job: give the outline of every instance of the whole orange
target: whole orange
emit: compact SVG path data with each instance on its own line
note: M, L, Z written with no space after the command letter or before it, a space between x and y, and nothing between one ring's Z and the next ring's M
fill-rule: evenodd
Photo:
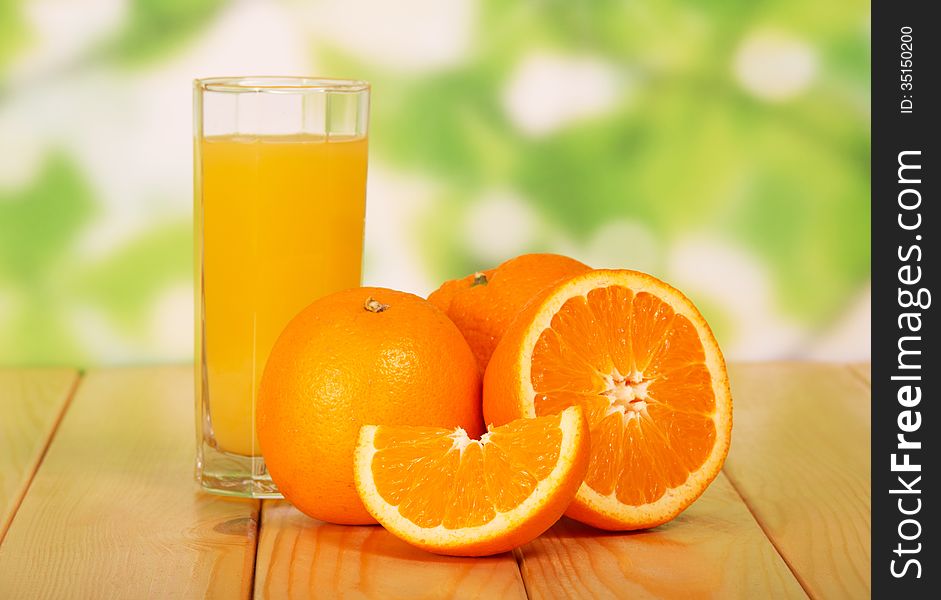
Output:
M300 312L286 327L272 349L260 385L256 421L259 443L270 475L287 500L309 516L333 523L352 524L375 523L356 494L353 475L353 454L362 425L393 425L462 427L475 438L483 432L479 373L471 350L453 323L437 308L419 296L382 288L354 288L321 298Z
M564 279L589 270L588 266L574 259L556 254L536 253L521 255L506 261L495 268L446 282L429 296L428 300L440 308L457 326L471 347L481 373L483 373L498 342L515 317L530 300L547 288Z

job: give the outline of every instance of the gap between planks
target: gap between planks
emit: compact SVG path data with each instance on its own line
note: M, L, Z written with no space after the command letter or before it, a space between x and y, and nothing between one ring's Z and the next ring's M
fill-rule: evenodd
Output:
M724 475L720 474L694 504L672 521L654 529L629 532L610 532L598 530L564 518L539 538L518 550L521 572L529 597L535 599L591 598L606 599L633 598L785 598L806 599L807 595L756 522L743 501Z
M733 393L736 402L732 449L723 469L760 526L807 593L813 598L869 596L870 590L870 457L871 419L868 382L855 365L792 362L732 365Z
M0 549L0 597L171 597L248 598L251 594L259 501L227 499L201 492L192 477L195 452L193 367L150 367L93 370L82 379Z
M847 368L864 383L867 389L871 391L871 363L852 363L847 365Z
M521 600L527 597L516 561L510 553L480 558L469 558L440 556L413 547L398 539L378 525L368 526L333 525L306 517L286 502L266 500L263 504L256 564L255 598L276 600L298 598L329 599L351 595L358 598L392 599L443 598L463 599L484 598Z
M0 394L6 397L0 399L0 411L5 419L0 428L0 441L5 448L0 464L0 546L28 491L36 472L41 465L50 444L81 380L82 374L79 370L70 368L32 368L28 369L5 369L0 372Z
M730 478L730 482L744 502L760 527L767 537L807 594L812 597L813 591L811 583L806 580L801 576L800 569L792 563L782 551L775 539L773 533L766 530L766 526L745 499L741 492ZM867 362L861 362L857 363L833 364L833 368L838 370L844 368L865 387L867 391L871 390L871 364Z
M788 559L760 519L755 513L740 491L735 485L731 478L725 473L724 467L722 473L729 482L729 484L741 500L751 515L753 519L775 551L780 558L787 567L808 598L812 598L812 591L808 587L807 582L803 580L794 565Z

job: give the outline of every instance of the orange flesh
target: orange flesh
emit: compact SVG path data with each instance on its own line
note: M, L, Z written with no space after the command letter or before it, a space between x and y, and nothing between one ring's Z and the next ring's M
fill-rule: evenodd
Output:
M702 344L692 323L654 295L646 292L637 293L622 286L609 286L567 300L535 344L532 360L531 381L536 394L534 400L536 415L554 414L573 404L580 404L588 417L592 442L592 453L585 483L602 495L615 494L620 502L637 506L656 501L669 489L680 485L707 460L717 435L714 422L715 398Z
M424 427L383 427L375 434L372 472L376 489L386 502L398 507L402 516L422 527L429 528L441 525L449 529L479 526L489 522L500 512L506 512L516 507L529 497L538 483L549 475L558 460L562 438L559 414L533 419L519 420L494 429L479 441L467 439L462 430Z

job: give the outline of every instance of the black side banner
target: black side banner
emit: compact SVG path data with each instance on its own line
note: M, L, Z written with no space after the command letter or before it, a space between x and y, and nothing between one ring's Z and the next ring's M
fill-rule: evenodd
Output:
M873 4L872 27L872 284L872 597L937 598L941 591L941 570L934 560L939 554L938 532L933 527L938 498L927 490L938 487L940 414L933 406L939 399L941 371L935 302L940 268L936 237L941 235L936 208L941 161L936 126L941 100L938 93L938 70L941 65L938 22L929 16L928 3L882 1Z

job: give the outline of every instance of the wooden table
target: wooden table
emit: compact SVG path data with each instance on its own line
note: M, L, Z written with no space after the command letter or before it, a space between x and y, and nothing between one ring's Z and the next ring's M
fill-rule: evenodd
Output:
M0 598L344 598L701 598L864 598L870 592L870 378L868 365L767 363L734 365L731 370L735 405L733 445L723 473L691 508L669 524L647 532L616 534L601 532L564 519L537 540L509 554L480 559L442 558L407 546L379 527L336 526L311 520L283 502L226 499L199 492L192 478L194 450L192 369L185 366L107 369L30 369L0 370Z

